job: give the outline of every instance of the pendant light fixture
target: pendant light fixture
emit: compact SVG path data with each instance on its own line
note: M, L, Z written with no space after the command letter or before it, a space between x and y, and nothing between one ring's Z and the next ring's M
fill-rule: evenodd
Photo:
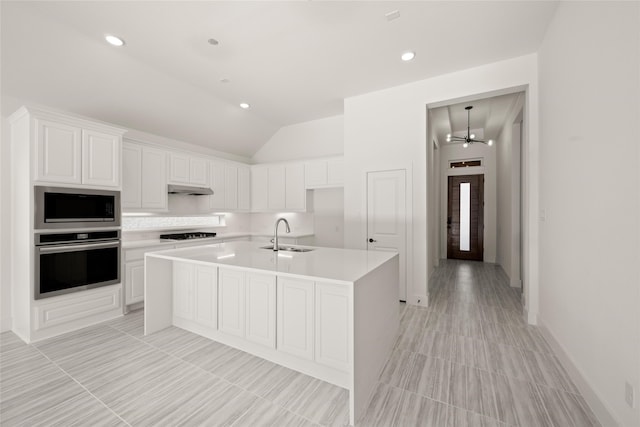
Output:
M467 110L468 118L467 135L463 137L451 135L452 134L447 134L446 141L449 142L459 143L459 142L463 143L463 147L466 148L471 144L476 143L482 143L492 147L493 143L493 140L484 141L484 140L475 139L475 134L470 134L470 111L474 106L468 106L464 108Z

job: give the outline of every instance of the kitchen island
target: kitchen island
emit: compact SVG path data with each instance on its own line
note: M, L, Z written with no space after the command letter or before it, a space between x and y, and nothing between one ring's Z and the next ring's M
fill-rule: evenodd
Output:
M347 389L350 397L350 424L354 424L364 411L385 362L391 352L399 326L398 293L398 255L394 252L317 248L304 252L267 250L257 243L240 241L149 253L145 257L145 336L173 325Z

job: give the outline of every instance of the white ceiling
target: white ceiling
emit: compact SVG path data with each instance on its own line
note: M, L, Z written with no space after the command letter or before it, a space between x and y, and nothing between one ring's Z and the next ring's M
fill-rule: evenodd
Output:
M446 133L462 136L467 134L468 119L466 107L473 106L469 115L469 123L470 131L476 135L476 139L488 141L490 139L497 140L500 132L505 123L519 96L525 96L522 92L469 101L430 109L431 125L434 129L440 145L454 144L456 142L446 143Z
M247 157L252 156L279 127L343 113L343 98L537 51L557 3L542 1L493 2L463 1L443 2L431 1L273 2L209 1L183 2L147 1L61 2L1 1L2 94L80 114L117 124ZM125 48L115 48L103 42L105 33L116 34L126 40ZM404 64L398 57L408 49L418 53L414 61ZM388 22L385 13L398 9L401 17ZM249 102L253 108L244 111L237 106L241 102ZM220 41L218 47L207 43L209 37Z

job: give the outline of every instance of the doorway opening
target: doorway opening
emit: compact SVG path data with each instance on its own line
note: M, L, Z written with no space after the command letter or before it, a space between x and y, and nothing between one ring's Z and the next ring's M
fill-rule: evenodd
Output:
M526 213L531 206L527 194L530 190L527 184L528 166L526 131L527 103L526 86L498 91L429 104L427 108L427 141L432 142L427 145L427 208L429 245L428 274L432 273L442 259L450 258L481 261L496 265L505 281L512 287L522 289L523 297L527 298L528 234L531 218ZM465 142L447 135L457 136L474 135L472 142ZM483 177L479 183L472 183L468 176ZM473 106L473 114L468 115L468 106ZM469 202L468 206L461 203L466 198ZM483 203L479 202L480 190Z

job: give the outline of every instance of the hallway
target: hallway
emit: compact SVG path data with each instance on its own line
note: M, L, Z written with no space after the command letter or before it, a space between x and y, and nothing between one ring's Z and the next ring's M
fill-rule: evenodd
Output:
M381 376L378 388L362 425L395 426L419 425L428 426L491 426L506 425L529 426L598 426L598 422L537 328L526 324L523 320L519 289L510 288L503 272L493 264L471 261L441 260L431 279L429 308L402 305L401 332L396 347Z

